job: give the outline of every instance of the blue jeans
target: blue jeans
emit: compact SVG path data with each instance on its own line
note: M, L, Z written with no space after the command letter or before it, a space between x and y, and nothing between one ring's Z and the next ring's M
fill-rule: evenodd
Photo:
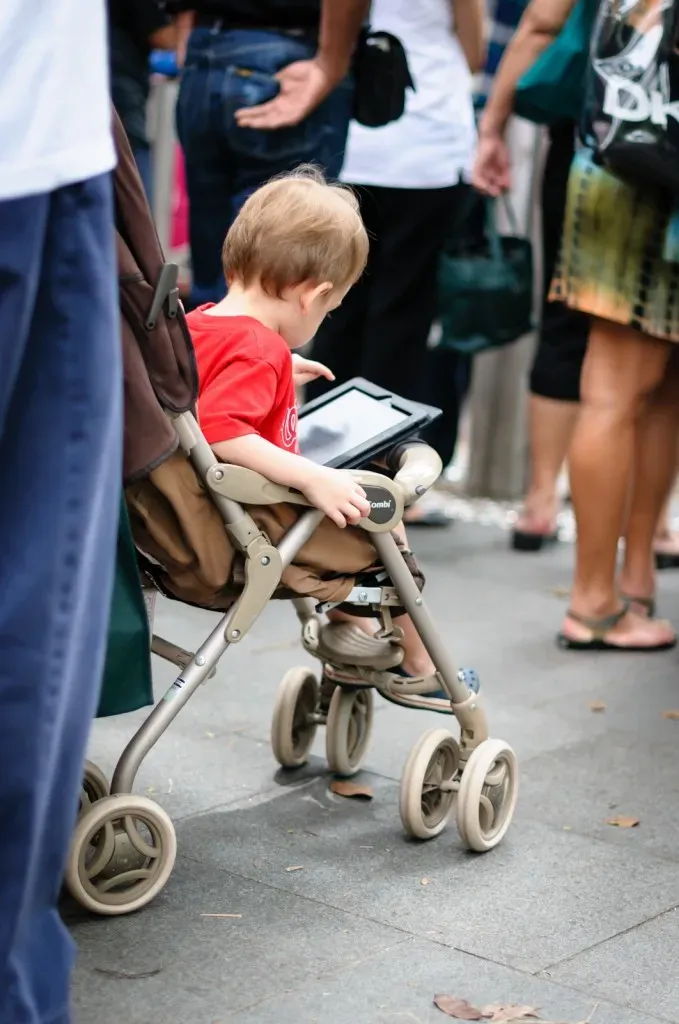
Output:
M114 567L121 475L121 403L122 383L110 175L104 175L48 193L0 202L0 531L0 800L0 1020L5 1024L68 1024L68 984L74 946L59 917L57 903L68 846L75 820L87 738L97 705L104 659Z
M137 140L130 140L131 146L135 160L149 204L152 204L153 172L152 156L150 146Z
M220 254L225 235L247 196L273 176L293 169L302 163L311 162L321 167L330 178L338 178L343 161L353 98L351 82L342 83L308 118L295 127L266 131L238 127L233 116L239 108L258 105L273 98L279 92L275 74L290 63L311 58L316 48L312 40L270 31L250 30L213 31L209 28L196 28L190 38L177 104L177 131L185 156L190 216L190 235L193 281L192 304L218 300L226 293Z

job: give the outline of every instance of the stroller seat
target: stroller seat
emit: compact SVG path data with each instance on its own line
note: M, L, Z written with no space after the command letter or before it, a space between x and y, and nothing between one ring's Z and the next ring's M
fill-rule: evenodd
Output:
M302 649L322 665L318 676L310 666L290 668L280 684L273 708L271 742L278 763L291 770L305 763L318 728L325 727L328 767L338 775L353 776L365 759L373 720L373 691L404 707L434 709L457 719L459 737L444 727L424 732L406 760L400 787L399 811L406 834L427 840L441 834L454 813L462 844L478 853L495 848L509 829L517 800L518 774L515 753L504 741L490 739L475 674L458 670L432 621L408 552L401 549L391 531L402 521L404 509L426 493L442 470L437 454L420 442L403 443L387 455L393 476L366 470L351 471L363 486L378 490L380 499L355 531L356 573L339 577L299 561L324 527L324 516L301 495L245 468L219 463L193 416L197 384L190 338L172 284L177 275L164 264L127 140L116 120L119 161L116 178L126 394L125 482L131 525L144 571L171 597L186 600L222 611L221 619L195 653L154 636L152 650L182 670L123 751L110 783L95 765L86 766L80 810L67 865L66 884L72 895L91 912L107 915L125 914L145 906L163 889L172 872L177 850L174 828L168 814L150 798L132 793L140 764L196 690L211 676L226 651L246 638L267 604L274 598L289 597L300 623ZM437 669L431 679L411 678L400 672L402 634L393 614L406 610ZM325 621L326 611L338 607L375 618L380 627L371 637L350 623ZM158 521L154 519L146 486L155 478L163 492ZM132 309L125 288L131 279L138 288L140 275L151 283ZM173 465L184 487L172 506ZM152 240L152 258L144 261L134 249L138 248ZM140 201L130 223L129 195Z

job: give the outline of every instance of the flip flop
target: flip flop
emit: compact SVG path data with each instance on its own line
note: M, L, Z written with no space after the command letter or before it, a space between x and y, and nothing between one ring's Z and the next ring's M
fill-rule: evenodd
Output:
M511 546L513 550L523 552L538 552L545 547L551 546L558 542L559 539L558 530L548 534L534 532L515 529L512 534L511 541Z
M620 593L621 599L627 603L628 607L632 605L638 605L643 609L646 617L650 619L655 618L656 614L656 602L654 597L642 597L624 593Z
M656 570L660 570L675 569L679 568L679 553L664 552L656 551L654 554Z
M561 631L557 637L557 643L563 650L580 651L608 651L640 653L649 653L670 650L676 646L677 639L653 646L645 645L625 645L610 643L605 638L607 633L617 625L627 613L629 609L628 601L624 601L622 610L600 619L595 619L580 615L569 609L567 616L590 630L592 634L591 638L587 640L576 640L567 636Z
M433 508L423 510L421 514L412 518L406 513L403 520L404 525L409 528L448 528L452 523L452 519L444 512L438 509Z

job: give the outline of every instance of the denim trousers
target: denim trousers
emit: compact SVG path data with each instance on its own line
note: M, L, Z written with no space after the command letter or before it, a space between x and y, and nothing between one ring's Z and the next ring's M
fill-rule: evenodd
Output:
M192 305L221 299L225 292L220 252L228 229L248 195L272 177L310 161L323 169L329 178L338 178L342 166L353 100L351 80L346 80L298 126L268 131L238 127L234 114L240 108L258 105L275 97L279 89L276 73L293 62L312 58L317 46L311 38L265 30L241 30L219 31L199 26L190 37L177 105L177 132L184 152L190 213L190 239L193 279Z
M59 917L57 905L69 842L74 825L88 734L97 706L105 654L114 566L121 480L122 378L110 175L106 174L53 192L0 202L0 534L0 823L0 1021L4 1024L68 1024L68 986L74 946Z

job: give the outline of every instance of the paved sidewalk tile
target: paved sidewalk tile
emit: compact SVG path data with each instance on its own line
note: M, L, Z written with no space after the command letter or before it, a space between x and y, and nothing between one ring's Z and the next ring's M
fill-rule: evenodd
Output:
M604 999L613 999L642 1012L655 1013L666 1020L679 1021L679 972L677 968L677 951L679 947L679 912L674 910L633 930L601 944L550 970L547 976L562 983L584 990Z
M431 843L408 842L401 832L395 784L368 776L375 795L371 804L347 800L328 792L325 779L258 808L209 813L181 823L178 833L182 854L387 924L394 924L413 933L430 937L492 960L535 972L679 903L679 874L674 865L648 856L647 852L622 849L521 818L516 822L504 844L489 854L478 856L464 853L454 825ZM287 872L290 866L303 865L303 871Z

